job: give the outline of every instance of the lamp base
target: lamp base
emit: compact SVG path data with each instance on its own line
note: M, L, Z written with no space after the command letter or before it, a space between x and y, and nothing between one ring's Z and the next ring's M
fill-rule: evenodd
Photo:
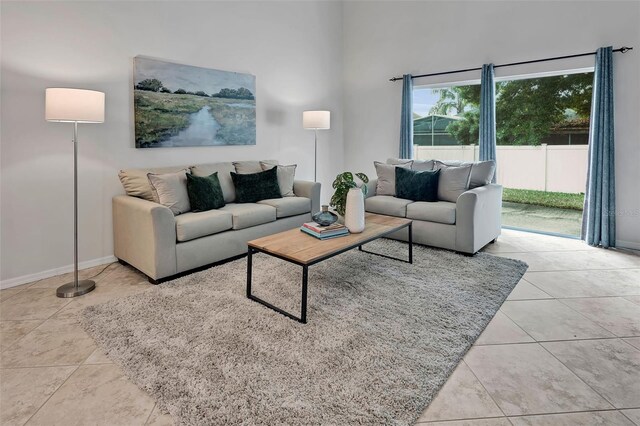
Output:
M58 288L56 293L57 297L64 298L71 298L83 295L90 292L95 289L95 281L91 280L79 280L77 288L74 282L67 283L59 287Z

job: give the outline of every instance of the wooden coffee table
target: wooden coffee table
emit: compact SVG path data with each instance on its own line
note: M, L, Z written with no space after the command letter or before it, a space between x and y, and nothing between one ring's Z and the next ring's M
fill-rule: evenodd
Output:
M408 219L366 213L364 232L326 240L320 240L297 229L290 230L253 240L248 242L247 273L247 297L290 318L303 323L307 323L307 302L308 270L310 266L357 247L360 251L396 260L413 263L412 233L412 220ZM260 252L302 266L302 288L301 315L298 317L279 308L270 303L252 295L252 255ZM408 260L401 259L364 250L362 245L395 232L407 227L408 233Z

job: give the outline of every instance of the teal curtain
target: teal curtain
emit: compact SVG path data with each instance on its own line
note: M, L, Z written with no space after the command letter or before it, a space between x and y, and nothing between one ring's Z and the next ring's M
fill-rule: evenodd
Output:
M612 46L597 49L595 65L589 135L588 164L587 182L583 214L582 239L592 246L615 247L615 234L616 228L614 148L614 99L613 76L613 55Z
M496 160L496 129L494 67L493 64L485 64L482 68L480 103L479 134L479 157L480 161ZM492 181L495 182L495 173Z
M402 158L409 159L413 158L413 84L411 74L403 75L401 117L400 141L399 150L399 157Z

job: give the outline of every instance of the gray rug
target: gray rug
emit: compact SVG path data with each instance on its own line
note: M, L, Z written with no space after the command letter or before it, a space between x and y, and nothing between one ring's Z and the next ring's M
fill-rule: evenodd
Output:
M177 424L189 425L212 424L317 425L378 424L411 425L432 399L528 267L522 262L481 253L471 258L446 251L415 246L413 265L354 251L310 267L308 325L298 323L245 298L246 258L162 284L140 294L85 309L83 324L109 356L122 367L126 375L155 398L160 408L170 413ZM294 313L299 312L301 268L260 253L254 257L254 294ZM368 245L367 249L406 257L406 244L382 239Z

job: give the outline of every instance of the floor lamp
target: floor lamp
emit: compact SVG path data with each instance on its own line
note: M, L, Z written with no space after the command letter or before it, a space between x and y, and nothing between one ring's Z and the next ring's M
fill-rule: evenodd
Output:
M74 280L59 287L56 293L58 297L65 298L80 296L90 292L95 288L95 282L91 280L78 280L78 174L77 167L78 123L104 123L104 116L105 94L97 91L65 88L47 88L45 95L45 117L47 121L56 122L69 122L74 123L73 143L74 149Z
M314 181L317 181L317 130L323 130L330 129L330 111L303 111L303 128L306 129L314 130L315 137L314 144Z

